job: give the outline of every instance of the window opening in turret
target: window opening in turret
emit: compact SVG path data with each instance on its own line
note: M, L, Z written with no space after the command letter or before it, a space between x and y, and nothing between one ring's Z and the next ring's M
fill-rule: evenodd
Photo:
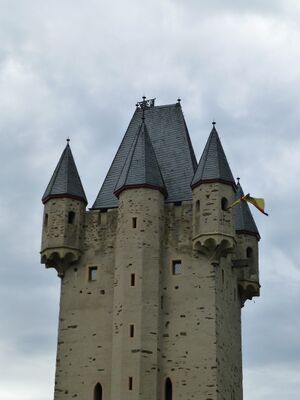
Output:
M97 266L91 266L93 267L89 267L88 276L89 281L96 281L97 279Z
M248 259L251 259L253 256L253 249L251 247L247 247L246 251L246 255Z
M138 218L134 217L132 219L132 228L137 228L137 219Z
M68 213L68 224L74 224L75 220L75 212L71 211Z
M224 269L223 268L221 273L222 275L222 285L224 285L225 277Z
M94 388L94 400L102 400L102 387L100 383L97 383Z
M221 200L221 207L223 211L226 211L228 207L228 201L224 196Z
M165 400L172 400L172 383L170 378L167 378L165 382Z
M135 275L133 272L130 276L130 284L132 287L135 286Z
M173 260L172 263L172 274L174 275L178 275L182 273L182 264L181 260Z
M196 210L196 213L199 213L200 211L200 202L198 199L196 202L196 208L195 206Z
M48 225L48 216L47 212L44 216L44 226L47 227Z
M132 324L130 324L129 329L129 334L132 339L134 336L134 325Z
M128 382L128 388L130 391L133 390L133 377L129 377Z

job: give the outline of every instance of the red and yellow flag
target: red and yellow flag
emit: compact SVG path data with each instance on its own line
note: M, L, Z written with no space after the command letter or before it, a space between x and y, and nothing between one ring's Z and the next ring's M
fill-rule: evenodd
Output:
M229 209L235 206L241 202L242 201L248 202L255 206L259 211L268 216L264 209L265 209L265 202L263 198L257 198L251 197L249 193L246 195L244 195L242 196L231 204L227 209Z

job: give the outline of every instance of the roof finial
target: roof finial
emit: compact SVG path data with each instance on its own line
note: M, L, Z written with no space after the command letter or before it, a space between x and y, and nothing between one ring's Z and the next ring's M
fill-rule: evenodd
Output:
M239 180L240 182L240 177L235 178L237 179L237 185L241 184L240 183Z
M139 107L142 111L142 119L144 122L145 116L145 110L149 108L153 108L154 106L155 98L153 99L146 99L146 96L143 96L142 99L144 99L140 102L137 102L136 105L138 109Z
M70 141L70 139L69 135L66 140L67 142L68 145Z
M214 119L212 122L213 127L215 127L216 123Z
M178 97L177 101L180 105L181 99L182 98L179 98Z

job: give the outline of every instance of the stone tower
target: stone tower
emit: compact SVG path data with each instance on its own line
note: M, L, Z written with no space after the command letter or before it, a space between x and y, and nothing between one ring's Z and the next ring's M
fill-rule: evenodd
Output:
M227 210L228 205L243 194L242 189L234 180L214 124L200 160L197 164L180 103L163 106L154 106L154 100L139 103L95 202L91 209L86 210L87 201L68 142L43 197L44 209L41 260L48 267L55 267L61 279L61 292L55 389L54 399L111 400L242 400L241 310L246 300L259 295L258 262L258 248L259 234L247 204L243 202L234 208Z

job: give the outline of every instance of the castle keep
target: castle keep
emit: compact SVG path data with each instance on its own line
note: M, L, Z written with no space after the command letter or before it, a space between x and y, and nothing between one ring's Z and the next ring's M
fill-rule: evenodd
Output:
M246 300L259 295L258 258L259 234L247 203L242 202L231 210L226 207L243 194L240 184L235 182L214 123L199 163L196 160L180 103L161 106L145 100L138 104L124 137L93 206L87 210L87 201L68 141L43 197L44 209L41 262L56 269L61 280L61 292L54 400L78 399L84 400L242 400L241 310Z

